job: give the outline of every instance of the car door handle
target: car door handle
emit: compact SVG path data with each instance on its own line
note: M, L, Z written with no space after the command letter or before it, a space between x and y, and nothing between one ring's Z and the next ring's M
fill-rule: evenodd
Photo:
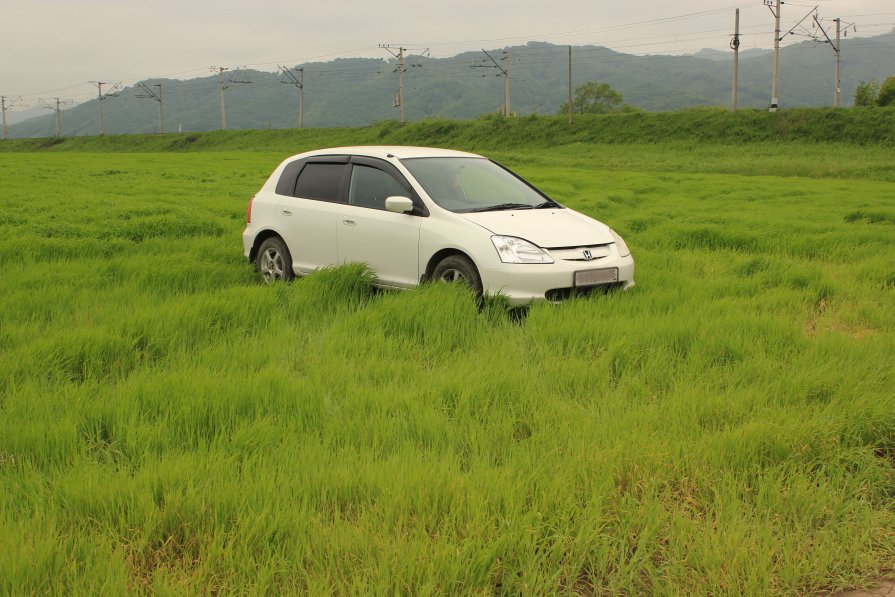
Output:
M344 224L352 226L356 225L356 221L352 219L345 218L343 221Z
M293 215L291 214L293 213L289 210L282 210L282 215L289 216Z

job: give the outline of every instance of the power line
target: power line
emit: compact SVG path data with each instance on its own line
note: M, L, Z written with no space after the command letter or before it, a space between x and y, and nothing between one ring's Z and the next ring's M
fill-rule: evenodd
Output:
M289 63L298 64L304 62L326 58L340 57L345 55L362 51L376 49L376 46L364 46L362 47L338 52L307 57L295 58L283 60L246 64L246 66L256 66L279 65L282 63Z
M599 33L622 30L694 18L704 16L709 16L723 13L736 6L732 6L672 16L646 20L612 26L597 28L590 28L560 32L540 34L531 34L520 36L459 41L437 42L429 42L425 44L431 47L437 47L449 45L460 45L504 42L520 40L541 39L591 33ZM762 4L759 0L745 2L745 6L758 6ZM744 2L739 2L738 6L743 6Z
M727 10L726 7L704 11L684 14L602 28L583 29L574 31L502 38L497 38L490 40L475 40L442 42L438 44L421 44L430 47L436 45L458 45L476 43L487 41L508 41L522 39L543 38L565 36L572 34L593 33L622 30L655 24L712 15ZM295 59L255 63L250 66L268 65L304 61L341 56L355 52L374 48L372 45L349 50ZM33 96L62 91L80 86L86 83L79 83L65 88L20 94L27 96ZM154 76L149 78L160 78L202 71L201 67L188 70ZM760 4L759 0L754 0L744 4L748 6ZM128 82L135 82L135 79ZM739 5L744 5L741 1Z
M586 29L542 35L539 37L547 37L592 32L619 31L657 23L672 22L679 20L711 15L727 9L714 9L712 10L699 12L625 24L610 27ZM358 49L321 55L295 60L308 60L348 54L352 52L369 48L369 45ZM79 83L65 88L34 93L24 94L30 96L66 90L83 85ZM622 45L612 44L615 49L644 46L652 44L628 44ZM630 38L621 41L627 41L641 39L669 38L673 36L653 36ZM186 71L181 71L156 77L174 76L197 71L202 69L193 69ZM891 14L895 13L871 13L867 15L850 15L853 16L870 16ZM442 45L471 43L464 40L464 42L442 42ZM759 1L745 3L746 6L761 5ZM675 44L684 38L674 37ZM520 35L518 38L502 38L505 39L526 39ZM663 42L651 45L664 45L669 42ZM683 51L676 47L675 52ZM274 64L270 63L256 63L259 64ZM689 38L692 40L703 38Z
M710 33L721 30L710 30L703 32L694 32L687 36L675 37L669 35L630 37L627 41L632 42L640 40L661 40L641 43L628 43L614 48L600 47L586 47L577 51L583 56L591 58L590 63L599 58L600 64L619 64L632 58L632 56L615 51L620 48L627 48L667 46L669 38L674 40L675 44L683 42L696 42L703 39L715 39L719 36L701 36L701 33ZM382 69L372 72L367 70L368 65L364 63L357 67L343 68L337 64L334 68L327 68L316 73L308 73L323 80L355 79L366 76L370 80L375 81L380 80L377 76ZM803 22L813 14L818 23L816 8L807 14L799 21L784 35L780 35L780 24L774 31L776 42L775 52L779 55L779 51L785 46L790 51L801 51L811 49L807 47L793 47L783 43L788 36L806 35L815 41L823 41L802 26ZM407 70L420 64L408 64L407 47L397 47L397 54L391 50L391 46L380 46L389 50L393 57L398 58L398 67L392 71L400 73L400 84L399 93L394 106L402 108L402 123L405 119L404 108L406 88L404 77ZM236 75L245 69L238 69L232 70L226 67L212 67L212 72L218 73L218 86L221 97L221 120L222 128L226 128L226 121L223 91L233 83L247 83L251 81L239 81L235 80ZM503 57L496 60L489 54L488 58L498 67L500 72L497 76L505 76L504 100L503 111L509 114L510 69L509 48L505 48ZM110 91L120 88L120 82L104 93L105 87L113 84L99 81L90 81L98 90L97 96L100 115L100 134L104 134L103 103L106 97L116 95ZM182 82L172 84L171 91L176 97L193 96L206 93L204 88L200 89L194 84ZM303 126L303 80L305 67L294 69L287 69L301 74L301 80L296 79L291 73L292 81L300 91L299 106L299 126ZM558 54L559 50L554 47L545 48L539 47L529 48L521 48L519 54L514 53L514 57L521 56L527 58L533 55ZM432 67L426 69L429 76L452 72L456 72L457 67L446 61L442 64L434 63ZM870 46L871 41L860 39L856 42L852 41L847 42L850 48ZM738 40L759 35L763 31L757 31L753 33L741 33L735 34ZM689 15L640 22L651 23L656 21L669 22L685 18ZM163 113L162 103L159 98L160 110L160 130L163 130ZM368 58L374 67L384 61L373 58ZM665 55L645 54L656 59L664 59ZM762 25L755 25L744 29L751 30L761 29ZM674 47L674 53L685 52L690 50ZM714 10L701 13L690 13L702 15L717 12ZM838 48L841 52L841 47L837 39L834 49ZM755 47L754 43L745 43L742 47L748 46ZM824 30L828 43L834 44ZM228 77L224 78L224 71L231 71ZM841 62L841 56L837 56L837 67ZM11 108L11 104L5 106L4 113ZM62 89L72 89L80 86L80 84ZM151 87L158 87L161 93L161 84L155 84ZM148 84L140 83L138 87L145 88ZM872 41L875 46L884 42ZM625 27L640 26L636 23ZM869 28L880 27L878 23ZM281 71L286 67L280 66ZM410 89L417 89L414 85ZM287 84L291 81L282 81ZM768 0L769 6L772 0ZM139 97L149 97L143 95ZM614 28L605 28L609 30Z

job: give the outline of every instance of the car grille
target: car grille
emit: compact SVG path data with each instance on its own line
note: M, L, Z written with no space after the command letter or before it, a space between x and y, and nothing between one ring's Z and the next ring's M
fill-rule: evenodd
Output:
M610 253L610 244L603 245L595 245L572 247L563 247L547 248L548 253L556 260L588 262L595 261L607 257ZM585 255L585 251L589 251L591 256L589 260Z

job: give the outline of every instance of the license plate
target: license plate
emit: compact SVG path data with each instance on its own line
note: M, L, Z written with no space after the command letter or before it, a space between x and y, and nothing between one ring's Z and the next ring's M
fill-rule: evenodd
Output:
M590 286L613 283L618 281L618 268L607 268L601 269L579 271L574 273L574 284L576 287L581 286Z

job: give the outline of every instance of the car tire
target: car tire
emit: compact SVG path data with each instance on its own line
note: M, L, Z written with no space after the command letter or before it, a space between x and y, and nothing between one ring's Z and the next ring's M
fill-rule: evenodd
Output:
M473 291L477 298L481 298L483 294L483 289L481 279L473 262L468 258L462 255L455 254L442 259L434 268L431 280L451 283L456 282L463 282Z
M255 261L255 268L264 283L270 284L276 281L292 281L295 276L292 266L292 259L285 242L279 237L274 236L264 240L258 250Z

